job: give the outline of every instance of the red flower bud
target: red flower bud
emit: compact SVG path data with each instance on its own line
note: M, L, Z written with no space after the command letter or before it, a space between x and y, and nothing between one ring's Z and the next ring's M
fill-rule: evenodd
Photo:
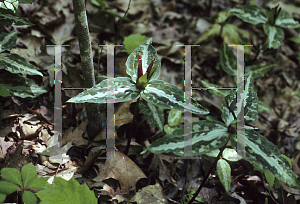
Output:
M138 69L138 76L137 81L143 74L142 63L141 54L140 56L137 52L138 62L139 60Z

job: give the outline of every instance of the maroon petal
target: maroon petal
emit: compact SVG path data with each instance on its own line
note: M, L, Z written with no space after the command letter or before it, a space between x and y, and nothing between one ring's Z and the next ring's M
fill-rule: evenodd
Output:
M155 57L150 64L147 70L147 78L148 80L149 76L151 70L153 66L153 64L155 60Z
M138 69L138 78L136 79L139 79L143 74L142 66L142 62L141 55L140 56L137 52L138 62L139 60Z

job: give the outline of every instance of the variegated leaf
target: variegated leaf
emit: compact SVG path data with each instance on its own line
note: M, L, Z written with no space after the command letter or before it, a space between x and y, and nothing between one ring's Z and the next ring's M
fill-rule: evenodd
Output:
M237 151L234 149L229 148L225 148L222 154L222 158L225 159L229 161L237 161L241 159L237 157ZM217 157L220 151L221 150L213 150L215 151L211 151L211 152L206 154L207 156L216 157Z
M205 154L217 149L221 148L223 146L227 143L229 138L229 134L226 127L223 123L216 121L211 121L203 120L196 122L192 123L192 131L188 134L192 134L192 155L197 156L201 154ZM170 134L168 134L154 142L144 150L141 154L143 154L147 151L150 151L155 154L167 153L171 153L180 156L184 156L184 151L185 143L184 139L186 135L184 133L184 125L178 129L174 131Z
M34 81L28 78L25 78L17 74L13 74L7 71L6 71L2 73L1 72L0 82L11 94L18 97L25 98L29 97L31 98L35 98L40 95L49 91L46 87L40 86L34 83Z
M276 49L280 46L284 38L284 31L280 28L275 26L271 26L268 22L263 25L264 31L268 36L268 38L264 45L262 47L263 51L264 50L269 48L270 50L271 48Z
M154 80L147 85L145 89L141 94L142 98L146 100L148 102L166 109L173 109L181 111L184 111L185 105L184 96L184 92L176 87L176 86L160 80ZM208 114L209 112L192 98L191 100L192 102L192 112L198 114Z
M21 17L13 12L13 11L6 9L0 8L0 26L5 26L12 25L13 21L15 24L16 25L36 25L32 23L25 18Z
M264 111L268 112L272 110L272 108L266 104L260 101L258 101L258 110L260 111Z
M249 124L254 124L257 119L258 111L258 98L256 93L254 90L254 86L252 77L252 73L251 72L247 79L245 84L244 103L244 114L245 122Z
M164 127L164 131L168 134L170 134L177 129L179 128L176 126L169 126L167 123Z
M267 10L255 5L244 5L239 8L241 9L235 8L229 10L229 13L236 16L244 21L255 25L259 23L264 23L268 21L268 14Z
M212 27L205 31L195 43L196 44L198 44L202 42L212 38L212 37L220 35L221 29L221 25L217 24L213 24L215 25L212 25Z
M2 51L13 49L11 48L15 47L17 39L17 31L12 31L14 32L6 33L2 32L0 35L0 52L4 52Z
M228 74L232 76L236 76L237 74L237 61L236 57L234 53L231 49L226 43L227 42L223 41L220 51L220 63L223 70Z
M168 115L168 125L171 126L177 126L179 123L183 112L182 111L174 110L170 110L169 114Z
M299 22L294 20L292 17L288 12L284 11L281 10L281 11L276 19L275 24L277 26L284 28L299 28L300 26Z
M151 45L152 41L152 38L150 38L147 40L130 54L126 62L126 68L127 66L126 73L130 76L131 76L132 81L136 82L138 74L138 67L139 61L137 55L138 52L141 55L142 65L143 74L145 74L149 65L150 65L154 58L155 58L155 60L153 64L153 67L158 66L158 67L153 74L152 78L149 81L154 80L158 78L160 74L160 70L161 64L160 60L158 58L155 48Z
M37 69L25 59L22 57L16 54L2 53L0 53L0 66L1 66L8 71L12 73L19 73L31 75L38 75L43 76L43 74L41 72L37 71Z
M228 193L230 189L231 179L231 169L229 164L223 159L219 159L217 163L217 173L220 180L225 189L226 193Z
M252 73L252 78L254 79L258 78L262 76L269 71L276 65L274 64L270 64L262 66L262 65L257 64L257 65L246 66L245 69L245 75L247 78L251 71Z
M208 90L211 94L216 95L222 97L224 97L228 95L230 91L228 90L216 89L221 87L219 87L219 86L215 84L209 83L203 80L201 80L201 82L203 86L202 88L213 88Z
M159 107L145 101L146 100L141 100L139 103L139 108L140 110L144 115L149 122L153 124L157 127L162 131L164 130L164 116L163 109Z
M230 110L227 106L227 104L234 112L236 117L237 115L237 108L236 104L237 102L236 89L232 90L231 90L229 94L223 99L221 103L222 107L222 112L221 117L222 119L225 123L227 127L235 120L234 117L234 116Z
M140 90L137 89L135 84L127 77L119 77L114 79L114 101L107 101L107 79L101 82L91 89L87 89L76 96L68 100L67 102L83 103L87 102L92 103L108 103L106 102L112 103L116 103L123 102L136 99L140 96Z
M245 159L251 162L256 162L258 165L260 171L266 172L270 172L274 174L276 178L285 183L289 186L293 188L300 189L300 182L296 180L297 176L291 169L289 163L286 158L283 157L277 147L272 142L268 141L265 137L260 135L260 134L253 130L249 130L245 129L245 137L243 138L245 142L245 147L246 155ZM234 139L235 135L231 134L232 138L231 141L232 147L236 147L236 139Z

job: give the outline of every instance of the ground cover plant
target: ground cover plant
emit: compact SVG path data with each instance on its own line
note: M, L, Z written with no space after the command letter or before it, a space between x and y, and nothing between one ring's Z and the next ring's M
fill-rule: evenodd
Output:
M2 126L0 130L0 202L51 203L91 203L251 203L285 203L296 204L299 200L300 150L299 61L299 8L297 2L289 2L237 1L159 1L144 2L134 1L73 1L22 1L9 0L0 2L0 46L0 112ZM233 44L254 44L245 48L245 86L243 95L237 88L237 58ZM186 104L183 90L186 84L184 64L188 64L188 51L181 46L200 44L202 46L192 46L191 59L192 67L192 104ZM62 79L55 75L53 61L59 56L45 45L62 44ZM55 149L53 139L60 134L54 128L58 125L53 118L53 109L62 109L62 145ZM115 141L114 156L109 155L106 132L113 119ZM185 158L185 140L186 136L192 136L192 158ZM192 129L186 133L186 109L192 110ZM114 77L108 75L112 54L111 43L115 44L113 53L115 73ZM57 107L57 82L62 83L61 97L62 107ZM106 112L113 102L116 113L112 119L107 118ZM241 150L238 145L241 140L245 143L245 158L240 157ZM108 90L113 83L115 87L113 99L108 99ZM244 115L245 129L240 126L240 115Z

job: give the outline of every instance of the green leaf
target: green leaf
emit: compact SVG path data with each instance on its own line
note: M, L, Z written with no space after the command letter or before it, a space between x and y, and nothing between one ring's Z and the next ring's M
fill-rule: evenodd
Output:
M168 125L171 126L177 126L179 123L183 112L182 111L174 110L170 110L169 114L168 115Z
M147 102L144 100L140 100L139 104L139 108L141 112L142 112L148 121L153 124L157 127L162 131L164 130L164 116L163 109L157 106L153 105L152 104Z
M142 98L146 100L148 102L166 109L173 109L181 111L185 111L185 107L184 92L176 87L176 86L160 80L154 80L147 85L145 89L141 94ZM198 114L208 114L209 112L192 98L191 97L192 105L192 112Z
M223 27L222 32L222 36L224 40L227 44L247 44L249 36L247 31L240 29L235 25L233 24L225 24ZM250 51L248 47L245 47L245 52L247 48L249 53L249 51Z
M12 73L19 73L31 75L36 75L43 76L43 74L41 72L37 71L37 69L25 59L22 57L16 54L2 53L0 53L0 66L1 66L8 71Z
M228 193L230 189L231 179L231 169L229 164L223 159L219 159L217 163L217 173L220 180L225 189L226 193Z
M296 43L300 44L300 37L296 36L292 37L287 39L290 40Z
M5 168L1 169L1 177L8 181L12 182L19 185L20 186L22 186L22 182L21 175L20 171L14 168Z
M124 16L119 14L120 13L118 13L114 11L109 9L105 9L104 12L108 13L113 16L124 20L130 22L128 21L132 21L130 19L126 17L124 19Z
M230 91L228 90L216 89L218 88L222 88L218 86L218 85L206 82L203 80L201 80L201 82L203 86L202 88L213 88L208 90L211 94L216 95L222 97L224 97L228 95Z
M148 39L146 36L138 34L133 34L126 37L125 36L123 43L126 49L127 50L123 50L123 52L126 52L130 54L144 42Z
M123 102L136 99L140 96L140 90L137 89L135 84L127 77L119 77L114 79L114 89L115 87L114 93L114 97L115 103ZM84 103L84 102L97 103L107 103L107 79L102 81L98 84L92 89L88 89L82 92L76 96L68 100L67 102Z
M49 179L49 177L38 177L40 178L35 178L35 179L31 181L27 187L28 188L34 189L37 190L43 190L43 189L48 187L49 186L51 185L47 182Z
M275 25L283 28L299 28L300 26L299 22L294 20L291 15L287 12L285 11L281 11L278 16L276 20Z
M2 51L13 49L11 48L15 47L17 39L17 31L15 31L8 33L4 33L4 32L0 34L0 52L4 52Z
M91 204L97 204L97 200L95 196L93 191L90 190L86 184L81 185L73 178L72 178L68 181L58 177L54 177L54 181L51 187L49 185L48 189L41 190L35 194L40 198L41 201L40 204L46 204L50 203L63 204L86 203Z
M139 59L138 61L137 53L141 54L143 74L144 73L146 73L147 69L155 57L155 60L153 64L153 68L154 67L158 65L158 67L150 80L154 80L158 78L160 74L160 70L161 64L160 60L158 58L156 51L152 45L151 46L152 40L152 38L150 38L147 40L130 54L126 62L126 73L131 77L132 81L136 82L137 80Z
M249 124L254 124L257 119L258 109L258 98L256 93L254 90L254 86L252 76L251 72L247 79L245 84L244 103L244 114L245 122Z
M275 178L274 174L270 172L264 172L265 176L267 181L270 186L270 188L272 188L274 184Z
M0 96L5 97L11 96L10 92L8 90L4 85L0 84Z
M258 78L262 76L269 71L275 66L275 64L271 64L262 66L263 65L258 64L256 65L246 66L245 69L245 76L247 77L250 73L251 72L252 72L252 76L254 80L255 79Z
M223 70L228 74L232 76L236 76L237 74L237 58L231 48L227 45L225 41L223 41L223 42L220 49L220 63Z
M213 24L215 25L212 25L212 27L203 33L198 40L194 43L197 44L198 44L202 42L212 38L216 36L220 35L221 29L221 25L217 24Z
M8 195L16 191L21 189L21 187L13 183L8 182L4 181L0 181L0 194Z
M1 8L6 9L8 9L14 12L15 14L18 8L19 2L20 1L14 0L5 0L4 3L2 3L3 1L0 3L1 7Z
M230 15L228 12L220 12L217 14L217 18L215 20L216 23L221 23L225 22Z
M222 158L227 160L230 161L238 161L242 158L238 158L237 155L237 151L234 149L229 148L225 148L222 154ZM218 150L211 151L211 152L206 154L207 156L216 157L217 157L220 151L221 150L216 149Z
M0 8L0 26L7 26L12 25L13 21L15 24L16 25L36 25L34 24L33 24L25 18L19 16L12 11L7 9Z
M258 101L258 110L260 111L264 111L268 112L272 110L273 109L264 103L260 101Z
M36 204L38 200L35 194L29 191L24 191L22 194L22 201L27 204Z
M6 72L2 72L0 76L0 84L2 84L8 90L9 90L12 95L23 98L29 97L34 98L44 93L48 93L48 89L45 87L36 85L33 81L33 80L19 76L18 74L13 74L4 70Z
M268 12L264 9L258 6L254 5L242 5L240 9L236 8L230 9L229 12L232 15L234 15L246 22L250 23L255 25L259 23L263 23L267 22L268 18Z
M263 51L264 50L269 48L270 50L272 48L277 49L281 44L284 38L284 32L281 28L273 26L272 26L268 23L266 23L263 25L264 31L268 36L268 38L264 45L262 47Z
M90 0L90 4L91 3L96 6L98 6L102 8L107 8L108 7L108 3L107 5L106 1L102 0Z
M272 8L268 15L268 21L270 25L274 26L275 24L276 19L277 19L279 12L280 14L281 7L279 10L279 5L275 6L277 7Z
M296 180L297 176L290 167L289 163L281 154L277 147L272 142L268 141L265 137L260 135L260 134L253 130L249 130L245 129L245 137L243 138L245 141L245 147L246 155L245 159L251 162L256 162L258 167L260 171L265 172L270 172L274 174L276 178L285 183L290 187L300 189L300 183ZM236 146L236 140L231 140L233 146Z
M22 167L21 172L23 183L24 181L24 183L25 188L29 182L30 183L32 181L36 178L37 178L37 171L35 167L32 163L29 163Z
M221 148L223 146L228 142L229 136L227 129L223 123L216 121L211 121L204 120L192 123L192 131L188 134L192 134L192 155L197 156L201 154L205 154L217 149ZM146 151L150 151L155 154L170 153L174 154L178 156L184 156L184 152L185 142L184 126L183 126L176 130L175 130L170 134L168 134L161 138L155 141L140 154L144 154Z
M1 194L0 192L0 202L4 202L6 198L6 195L5 194Z

